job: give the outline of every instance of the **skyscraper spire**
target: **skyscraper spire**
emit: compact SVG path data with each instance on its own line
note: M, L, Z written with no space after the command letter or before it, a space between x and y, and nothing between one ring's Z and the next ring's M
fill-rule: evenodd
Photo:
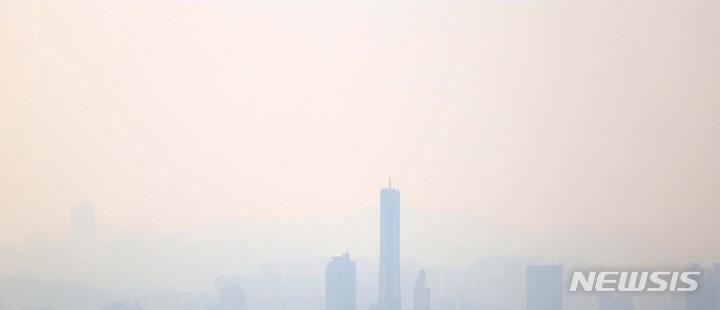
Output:
M391 174L389 174L389 181L388 188L392 188L391 183Z

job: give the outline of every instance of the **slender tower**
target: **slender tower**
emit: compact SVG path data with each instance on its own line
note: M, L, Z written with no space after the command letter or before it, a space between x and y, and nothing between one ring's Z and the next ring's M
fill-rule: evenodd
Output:
M380 214L380 254L379 281L378 308L382 310L401 310L400 284L400 273L399 250L400 238L399 234L400 200L400 194L399 190L391 187L391 179L389 179L388 188L381 189Z

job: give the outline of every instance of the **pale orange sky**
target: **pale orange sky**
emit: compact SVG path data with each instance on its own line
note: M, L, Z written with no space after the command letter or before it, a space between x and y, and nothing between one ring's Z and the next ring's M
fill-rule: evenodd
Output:
M422 210L459 209L475 213L488 220L528 231L571 224L599 233L621 230L643 235L667 247L699 252L704 258L720 258L717 248L720 212L720 7L718 1L503 1L395 2L290 3L255 1L0 1L0 241L17 241L34 232L58 239L67 236L71 205L85 200L96 206L99 238L108 238L130 232L199 226L223 220L337 218L376 204L389 172L402 192L402 206Z

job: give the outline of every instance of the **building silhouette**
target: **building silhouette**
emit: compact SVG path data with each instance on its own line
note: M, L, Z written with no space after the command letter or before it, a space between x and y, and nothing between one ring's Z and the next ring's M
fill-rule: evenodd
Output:
M715 264L707 269L698 264L694 264L687 270L701 273L696 276L691 276L691 278L697 281L698 285L697 289L691 292L687 292L686 297L686 310L720 310L720 264Z
M371 306L371 309L386 310L400 310L401 307L399 247L400 239L399 233L400 217L400 193L398 189L391 187L391 178L388 184L388 188L381 189L380 214L380 255L379 278L378 303Z
M601 296L599 300L599 310L634 310L634 302L632 299L625 297L621 297Z
M72 207L71 212L71 237L73 245L79 248L85 249L93 246L95 242L95 211L93 206L88 203L81 203Z
M526 267L526 310L563 310L563 267L559 265L532 265Z
M222 277L215 279L215 289L217 297L218 309L223 310L242 310L247 309L247 297L240 280L237 278L230 278ZM203 304L202 300L195 303ZM188 304L190 302L187 301L184 303Z
M349 253L346 253L341 256L333 257L331 262L328 263L325 273L325 310L356 310L357 306L356 291L356 269L355 262L351 261Z
M414 310L429 310L430 304L430 289L426 288L425 281L425 271L421 270L418 275L415 285L414 292Z

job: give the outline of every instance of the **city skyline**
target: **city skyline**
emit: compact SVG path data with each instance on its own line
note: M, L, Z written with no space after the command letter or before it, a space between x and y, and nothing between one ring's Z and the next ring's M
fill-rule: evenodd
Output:
M720 310L720 0L446 0L440 1L230 0L0 0L0 310Z
M388 187L381 189L379 214L380 246L380 258L372 262L362 262L360 273L365 275L358 280L356 265L347 251L343 255L332 257L324 269L324 292L314 291L305 284L297 283L303 292L295 302L310 303L307 309L327 310L386 309L463 309L470 307L501 305L506 309L531 310L587 309L588 305L598 306L600 310L634 310L637 300L625 298L608 299L606 295L570 294L563 288L567 280L562 269L569 265L572 269L589 267L580 261L566 261L559 265L540 264L545 259L531 258L520 263L516 257L488 257L484 264L480 259L475 263L483 266L477 280L456 278L454 280L479 290L471 301L448 290L447 270L431 267L431 279L430 286L426 284L426 269L415 265L408 270L407 262L400 263L400 202L399 191L389 180ZM248 277L246 270L227 279L227 270L215 274L215 291L211 294L188 294L182 293L138 295L105 300L102 310L129 310L160 309L175 309L183 303L186 310L209 310L282 309L286 292L287 287L265 271L259 274L259 278ZM88 203L81 203L70 207L72 225L74 229L70 251L71 278L79 283L92 283L97 276L95 268L105 269L111 267L98 254L109 250L102 247L96 248L91 238L94 234L94 207ZM672 302L659 303L650 298L639 298L640 309L669 309L681 299L686 305L686 310L716 310L719 300L717 263L707 268L694 263L688 270L701 271L700 291L675 295ZM376 281L377 295L362 293L358 300L358 288L369 288L367 274L374 269L378 271ZM400 279L414 275L414 285L401 291ZM275 299L267 299L267 289L273 287L277 290ZM432 298L430 292L433 286L444 295ZM88 300L78 300L75 304L93 304L93 297ZM526 300L517 295L524 291L527 295ZM317 300L318 294L324 297L324 304ZM134 268L154 268L140 264ZM85 292L89 297L100 293ZM288 275L281 271L280 279ZM573 296L568 301L562 296ZM247 295L244 287L251 288ZM4 294L0 290L0 302ZM111 251L111 255L122 254ZM494 288L499 282L503 285ZM527 287L521 289L523 282Z

